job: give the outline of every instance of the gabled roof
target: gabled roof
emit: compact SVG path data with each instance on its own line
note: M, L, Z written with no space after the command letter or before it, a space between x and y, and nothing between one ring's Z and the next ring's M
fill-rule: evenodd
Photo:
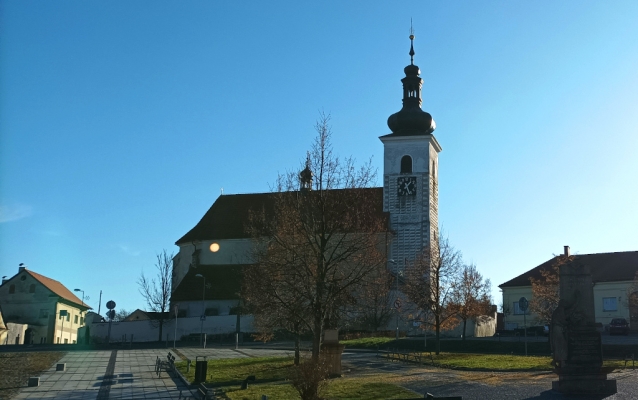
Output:
M58 281L34 272L25 268L24 272L29 274L48 289L58 296L67 301L77 306L86 310L90 309L92 308L85 304L81 300L62 284Z
M173 292L171 296L171 302L188 301L202 301L204 280L194 275L200 274L205 277L206 288L205 295L205 300L222 300L239 299L239 293L241 289L241 284L243 276L243 269L246 265L236 264L228 265L200 265L196 268L191 268Z
M625 252L617 252L575 255L574 261L587 266L590 268L593 282L605 282L630 281L634 279L638 270L638 251L629 251ZM541 271L550 269L556 261L557 257L554 257L532 269L500 285L500 288L508 287L527 286L531 286L530 279L532 277L538 279L542 278Z
M258 193L254 194L220 195L195 227L178 240L176 244L205 240L222 239L239 239L250 238L251 234L248 229L248 219L251 213L264 211L268 216L273 214L275 196L280 193ZM347 191L363 191L373 199L371 203L375 209L373 212L383 215L383 188L343 189L336 189ZM298 192L289 192L291 195Z

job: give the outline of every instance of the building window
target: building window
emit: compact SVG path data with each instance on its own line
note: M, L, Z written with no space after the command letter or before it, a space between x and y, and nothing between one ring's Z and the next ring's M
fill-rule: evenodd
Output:
M607 297L603 298L603 311L617 311L617 298L615 297Z
M47 309L40 309L39 316L39 318L48 318L49 314Z
M68 344L68 338L65 338L64 340L64 344Z
M525 314L525 312L519 308L519 302L515 302L513 303L514 315L521 315Z
M78 324L78 315L75 315L74 318L74 323L77 324Z
M217 308L206 308L205 313L206 316L215 316L219 315L219 312Z
M60 337L57 337L57 343L60 344Z
M29 293L35 293L35 284L31 284L29 288Z
M70 321L70 313L67 313L66 316L66 321Z
M402 174L407 173L412 173L412 158L408 155L406 155L402 157L401 162L401 172Z
M13 284L9 286L9 294L14 294L15 292L15 285Z
M80 317L80 325L84 325L84 317Z
M180 309L178 312L178 318L183 318L187 316L187 310L185 309Z

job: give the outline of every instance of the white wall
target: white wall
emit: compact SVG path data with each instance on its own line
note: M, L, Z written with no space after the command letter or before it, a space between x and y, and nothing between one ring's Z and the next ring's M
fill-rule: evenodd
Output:
M208 240L197 243L197 249L200 249L199 260L200 264L211 265L246 264L252 263L250 257L253 247L253 241L250 239L226 239L213 241ZM175 268L175 280L172 285L176 288L188 271L188 269L192 262L192 255L195 249L194 245L190 243L182 243L178 253L174 258ZM214 242L219 245L219 250L215 252L210 251L210 245Z
M28 324L6 323L7 331L0 335L2 342L0 342L0 345L7 345L24 344L25 333L28 327Z
M127 322L113 322L111 328L111 342L123 341L124 334L126 337L126 341L130 341L133 334L133 342L139 342L158 341L159 327L151 321L129 321ZM207 317L204 323L204 333L211 335L232 333L236 333L236 327L237 315L229 315L227 316L215 316ZM200 317L192 317L190 318L178 318L177 323L177 341L183 336L193 333L200 333L201 325ZM107 338L109 322L91 323L90 330L91 337L99 337L103 340ZM165 321L163 328L163 336L162 340L172 340L175 336L175 320ZM241 316L241 332L253 332L253 316Z

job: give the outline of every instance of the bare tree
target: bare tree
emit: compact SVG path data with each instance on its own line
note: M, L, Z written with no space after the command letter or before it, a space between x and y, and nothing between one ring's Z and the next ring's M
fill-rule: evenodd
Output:
M279 176L273 195L273 213L256 212L251 223L256 240L254 256L258 273L246 273L243 297L258 311L257 318L269 318L276 322L285 321L287 325L299 323L299 331L309 331L312 335L312 361L318 363L324 327L336 323L347 305L357 302L354 294L360 289L365 277L384 264L385 259L382 253L385 227L385 219L381 209L380 199L373 195L375 189L368 189L375 181L375 173L370 162L357 168L352 158L341 160L333 155L330 140L329 116L322 115L316 125L317 135L309 153L304 170L300 173L290 172ZM256 299L263 301L265 296L272 305L267 316Z
M168 312L170 304L171 288L173 269L173 258L174 254L170 254L170 256L165 249L160 254L156 254L157 261L155 265L157 273L155 278L147 278L142 271L138 281L139 291L147 303L148 311L152 312L151 317L151 323L159 327L158 341L162 341L163 326L165 321L171 319Z
M491 283L489 279L483 280L483 276L478 271L475 265L471 264L463 266L460 276L453 286L453 294L452 307L457 313L458 318L463 322L462 337L465 341L467 320L489 313L491 305Z
M530 281L532 290L532 298L529 303L529 307L530 313L535 315L535 320L540 324L550 324L553 312L557 307L560 299L559 282L559 267L564 264L570 262L575 258L572 256L559 255L554 257L554 262L549 268L540 270L541 278L530 277Z
M133 311L131 311L124 309L121 308L121 309L116 310L115 314L114 321L122 321L126 319L127 317L133 313Z
M270 340L278 330L286 330L295 336L295 350L294 365L300 365L300 336L309 330L309 328L302 317L311 311L307 308L307 303L297 288L297 282L290 281L296 277L286 272L285 258L278 261L274 259L276 255L271 251L267 272L263 269L264 264L258 264L247 267L244 271L243 297L248 305L248 311L254 315L254 326L259 332L257 338L263 340Z
M354 308L355 323L363 329L371 331L376 331L380 328L387 326L391 319L395 315L395 311L392 305L396 298L396 294L392 289L393 278L388 269L382 266L370 274L364 279L361 291L357 295L359 300Z
M450 329L458 325L457 310L454 306L454 288L458 283L461 269L463 265L461 253L450 244L447 238L435 237L430 246L423 249L422 253L412 265L408 267L405 274L406 278L403 288L405 294L414 305L423 312L431 314L435 331L436 354L440 353L440 331Z

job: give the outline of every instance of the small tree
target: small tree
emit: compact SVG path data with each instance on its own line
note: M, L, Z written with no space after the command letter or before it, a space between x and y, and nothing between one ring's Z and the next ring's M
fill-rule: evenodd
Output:
M454 306L454 289L458 284L461 269L463 265L461 253L450 244L447 238L435 237L429 248L425 248L414 264L408 267L406 273L406 279L403 289L410 302L422 311L430 311L435 331L436 354L440 353L440 331L450 329L458 325L457 310Z
M318 364L323 333L326 324L334 324L349 305L353 304L365 278L385 263L382 253L385 222L378 200L368 188L375 182L375 173L370 163L358 168L352 159L341 160L333 155L330 140L329 116L322 115L316 126L317 134L302 173L292 172L279 176L272 198L273 208L271 212L256 210L251 223L255 238L254 257L256 265L245 277L243 296L257 312L256 318L270 319L269 325L273 326L282 323L289 327L298 323L301 331L312 332L312 361ZM269 305L264 308L257 299L266 299ZM255 293L259 290L267 293Z
M164 249L161 254L156 254L157 261L155 265L157 273L155 278L147 278L142 271L138 281L139 291L146 301L149 311L154 313L150 323L159 328L158 342L162 340L163 328L164 322L170 319L168 311L170 304L171 288L173 268L173 258L174 254L169 254Z
M573 256L560 255L554 257L554 263L548 268L540 270L541 278L530 277L530 281L532 290L532 298L529 303L529 312L535 315L535 320L540 324L550 324L553 312L557 307L560 299L559 274L559 267L573 260Z
M462 339L466 340L466 330L467 320L489 313L491 305L491 283L489 279L483 280L482 276L477 270L475 265L471 264L463 266L460 278L453 286L453 295L452 306L456 311L458 317L463 323Z
M117 309L115 313L114 321L122 321L126 319L127 317L133 313L133 311L131 311L124 309Z
M355 320L361 328L372 332L376 331L380 328L387 326L391 319L395 315L395 311L392 305L396 298L396 293L391 289L393 278L387 268L382 266L365 278L360 292L357 296L359 300L354 308Z

